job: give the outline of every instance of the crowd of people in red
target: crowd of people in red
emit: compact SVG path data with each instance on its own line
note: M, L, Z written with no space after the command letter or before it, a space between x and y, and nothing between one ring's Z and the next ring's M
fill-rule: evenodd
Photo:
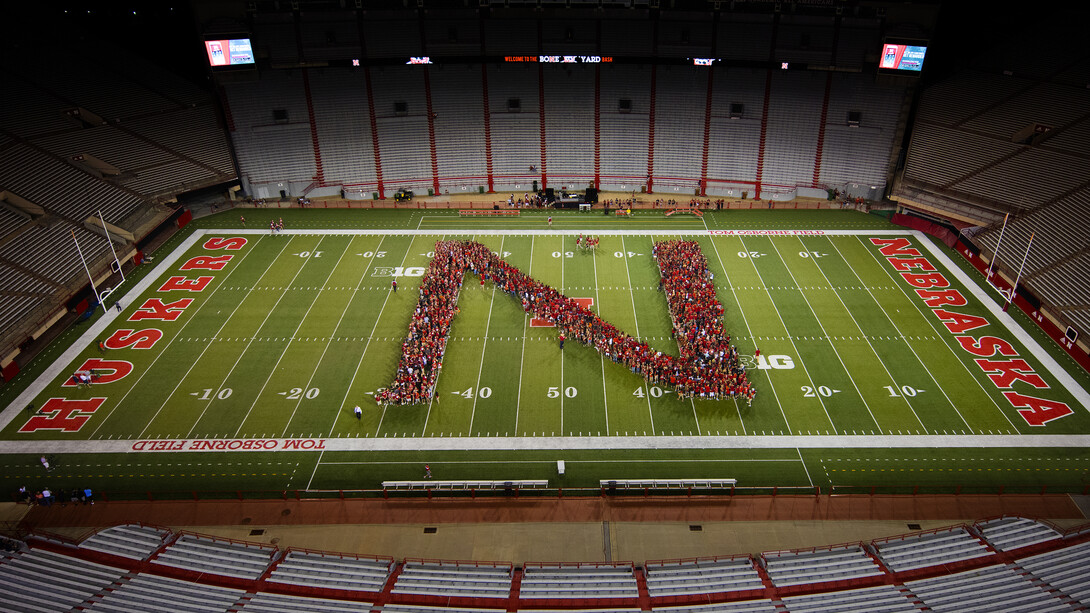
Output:
M680 397L718 398L729 397L752 397L753 393L721 323L722 307L717 300L704 257L695 242L671 241L654 245L681 351L681 358L667 355L628 335L557 290L535 280L503 260L485 246L472 241L442 241L436 243L435 256L421 282L420 299L412 319L394 381L375 397L380 404L416 404L431 401L463 279L467 270L520 300L526 312L554 321L560 334L592 347L616 363L620 363L654 383L674 387Z
M743 398L751 402L755 394L738 359L738 354L723 326L722 317L724 310L717 297L712 275L699 245L693 241L672 240L654 243L653 253L660 270L660 287L666 295L680 354L683 360L693 360L720 377L710 388L702 387L701 397L720 397Z

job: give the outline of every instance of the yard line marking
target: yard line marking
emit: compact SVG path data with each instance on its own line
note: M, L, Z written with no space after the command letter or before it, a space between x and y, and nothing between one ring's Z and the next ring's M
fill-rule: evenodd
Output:
M360 373L360 368L363 364L363 360L367 355L367 348L371 346L371 341L375 336L375 331L378 327L378 322L383 321L383 315L386 311L386 306L389 302L393 292L388 292L381 308L378 311L378 315L375 319L375 324L371 329L371 334L367 334L367 341L363 348L363 353L360 353L360 363L355 365L355 371L352 375L352 382ZM401 258L401 266L405 266L405 261L409 260L409 254L413 250L412 244L416 242L414 239L409 241L409 247L405 249L405 253ZM384 404L383 413L378 419L378 423L375 427L375 437L378 433L383 427L383 422L386 418L386 408ZM341 408L337 411L338 417L344 408L344 402L348 401L348 396L352 391L352 386L348 385L348 389L344 390L344 397L341 401ZM334 423L328 427L331 435L338 418L334 418ZM427 410L429 415L432 411L432 404L428 401ZM439 378L436 374L435 383L437 388L439 384ZM439 235L441 241L446 239L447 235ZM425 417L423 428L427 429L427 421Z
M878 354L870 340L864 332L858 322L855 318L853 313L848 309L840 295L839 291L833 288L833 291L844 309L847 313L855 326L863 336L864 340L874 355L877 360L883 367L883 369L886 373L891 383L896 386L897 382L893 377L885 363ZM927 427L923 423L908 398L908 397L902 394L901 398L910 409L917 420L924 429L925 433L929 433ZM806 258L812 262L825 280L828 287L832 288L832 285L830 281L822 268L815 258ZM801 237L798 236L799 244L803 246L804 250L806 249L806 245L802 241ZM819 325L822 325L822 331L825 333L824 327L819 320ZM791 275L794 280L794 274L788 269ZM848 377L851 378L850 372ZM829 344L832 344L831 340ZM809 304L808 299L807 302ZM866 404L865 399L864 402ZM777 252L778 254L778 247Z
M194 368L212 346L209 342L183 375L160 406L156 411L140 433L138 437L143 438L145 433L168 403ZM217 330L214 336L219 334L246 300L252 290L247 292ZM269 265L259 278L260 281L272 268L275 263L284 252L288 245L293 239L286 240L280 251L270 261ZM222 388L222 384L217 389Z
M309 315L313 307L317 302L323 290L324 284L328 282L348 251L351 244L351 239L338 259L338 260L330 270L325 281L319 287L306 311L296 327L289 342L285 344L280 356L271 369L265 381L259 390L250 408L245 415L234 435L237 438L242 429L265 389L275 373L277 368L295 340L295 336L299 331ZM304 389L304 393L300 397L296 405L296 410L305 396L305 392L309 389L309 378L308 384ZM292 416L296 413L293 409ZM307 262L311 259L307 257ZM249 345L243 352L244 354Z
M974 373L955 351L947 337L939 328L939 324L928 317L922 306L898 283L893 275L882 263L866 244L862 237L856 237L878 266L890 277L896 287L916 309L920 312L921 316L938 335L958 363L962 365L970 379L977 383L982 391L993 403L996 409L1017 432L1019 428L1013 423L995 399L977 378Z
M727 282L731 287L732 294L735 299L735 304L738 305L738 310L741 315L749 337L753 338L753 332L743 309L731 282L725 264L722 259L714 237L709 239L712 245L721 269ZM789 431L791 431L790 423L784 411L782 403L779 398L778 393L775 386L772 382L771 373L767 372L765 374L769 381L769 385L775 399L787 426ZM747 435L747 431L740 410L740 406L735 399L735 404L743 432L743 436ZM760 279L760 273L756 271L755 264L754 268ZM798 355L798 351L795 347L795 354ZM784 326L785 333L787 330L785 324ZM830 417L830 425L832 425L832 421ZM783 323L781 317L781 325ZM800 355L800 363L802 362ZM805 364L803 368L805 372ZM828 414L826 410L827 418ZM808 372L807 377L809 378ZM812 384L812 379L810 379Z
M526 341L528 334L528 326L530 318L529 313L524 313L524 323L522 352L520 360L519 380L516 404L516 417L514 429L517 435L518 429L519 413L521 406L521 391L523 375L524 370ZM530 255L528 271L532 271L533 247L535 237L531 236Z
M471 436L473 430L472 426L475 416L475 410L479 394L481 378L483 371L483 363L486 352L488 340L488 332L490 328L493 307L497 288L493 280L488 317L486 320L486 328L484 334L484 341L482 345L478 376L474 392L473 403L471 411L471 416L469 424L469 433ZM501 237L501 244L499 250L500 254L503 255L503 245L506 237Z
M336 334L336 330L340 327L345 315L354 301L363 282L375 259L375 255L372 255L366 266L362 267L361 276L353 293L341 314L333 329L333 334ZM326 345L313 370L303 390L309 390L312 382L322 363L332 341L332 338ZM304 396L301 394L286 424L281 436L285 436L290 425L301 403ZM371 251L374 254L379 251L386 237L384 235ZM346 254L352 247L352 240L346 249ZM351 383L349 383L349 390L351 387Z
M821 329L822 334L833 350L837 358L867 410L876 426L881 430L881 426L878 422L850 373L835 346L829 338L828 334L805 294L799 291L799 295L803 298L818 324ZM798 285L793 273L787 265L774 242L770 239L769 241L775 251L795 284Z
M287 289L282 290L280 295L277 300L268 310L262 322L256 329L259 332L279 304L283 297L287 295L290 290L292 284L306 266L310 258L306 258L302 263L287 285ZM250 346L253 342L252 338L239 354L234 363L222 380L218 388L222 388L224 384L229 380L235 369L240 362ZM194 422L187 435L188 436L192 436L193 432L203 417L214 400L214 395L213 398L208 401L198 417ZM324 240L324 237L320 239L315 248L321 245ZM182 384L180 380L179 385ZM241 301L239 306L241 306Z
M804 459L802 457L800 449L796 447L796 452L798 453L799 459L803 467L811 487L815 486L814 485Z
M560 399L560 430L562 437L564 432L564 399L565 395L564 378L564 361L565 353L561 350L560 360L561 364L560 389L559 399ZM564 282L564 249L563 236L560 237L561 243L560 247L561 259L561 282L558 290L563 296L565 291Z
M949 397L946 392L924 364L922 360L910 343L905 340L904 334L900 328L886 310L876 298L870 288L866 287L862 279L852 266L848 266L854 276L864 285L863 289L870 295L872 299L893 326L903 341L919 362L922 369L932 380L972 434L976 434L968 423L958 409L956 405ZM826 239L845 263L848 261L845 258L834 241Z
M605 431L609 433L609 417L608 402L606 384L606 375L604 361L604 355L599 352L602 374L603 399L605 418ZM598 284L597 268L596 261L596 250L591 252L595 283L595 304L600 313L601 305ZM639 337L638 321L636 324L636 336ZM633 313L635 318L635 308L633 302ZM623 236L622 238L622 250L624 249ZM625 258L627 276L627 257L626 260ZM628 276L629 284L632 279Z
M239 268L241 263L249 254L253 252L256 247L257 243L261 241L264 237L260 235L258 239L254 244L238 261L235 265L224 278L223 282L217 285L215 289L208 294L208 299L201 302L191 318L189 316L178 331L154 358L148 366L142 369L140 374L129 389L123 394L121 398L110 410L104 417L99 424L90 434L88 438L93 439L98 430L103 426L117 408L121 406L132 390L136 388L146 374L150 372L160 357L164 355L174 341L179 340L182 333L186 328L196 317L204 307L206 305L210 302L212 297L219 291L235 271ZM154 271L145 277L146 278L160 279L166 271L165 268L163 271ZM130 296L126 296L126 301L131 303ZM272 261L270 261L269 268L272 266ZM152 285L149 281L148 288ZM185 250L189 250L187 246ZM154 420L154 415L151 419ZM266 272L269 271L267 267ZM284 246L286 248L286 242Z

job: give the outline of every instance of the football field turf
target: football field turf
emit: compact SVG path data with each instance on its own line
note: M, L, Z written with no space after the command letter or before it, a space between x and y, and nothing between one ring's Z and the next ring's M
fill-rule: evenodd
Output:
M419 479L421 461L442 468L441 479L548 478L559 485L590 486L605 478L738 478L741 486L1009 484L1079 488L1090 467L1084 439L1090 428L1085 374L1066 367L995 303L997 297L955 261L955 253L918 234L887 225L853 229L730 229L721 218L667 220L652 212L626 220L560 213L550 229L538 215L492 221L428 212L386 216L390 225L323 222L292 211L286 232L226 227L229 220L211 217L168 254L163 249L139 283L118 289L123 312L109 311L89 325L5 411L2 447L9 457L8 480L31 475L38 453L60 452L59 468L125 491L206 489L363 489L386 479ZM684 399L573 341L560 348L555 328L526 314L518 300L469 274L464 282L433 401L421 405L382 407L373 396L392 380L422 277L438 240L475 240L540 282L587 302L600 317L665 353L678 355L651 245L677 237L698 242L725 307L724 322L758 392L755 401ZM95 369L103 378L87 387L70 385L73 372ZM601 237L594 253L575 247L579 233ZM562 480L555 473L556 458L573 466ZM844 216L829 216L829 226L843 228ZM29 403L41 409L37 416L22 410Z

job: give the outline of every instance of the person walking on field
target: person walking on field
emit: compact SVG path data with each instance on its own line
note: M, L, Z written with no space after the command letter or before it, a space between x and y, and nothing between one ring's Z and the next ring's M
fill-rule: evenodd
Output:
M564 347L564 343L566 339L565 335L561 332L558 337L559 345L559 347L562 351Z
M426 464L425 463L424 470L425 468L425 473L424 478L427 479L431 479L432 477L431 468L430 470L430 465Z
M397 284L396 280L392 280L391 284L392 290L392 291L396 293L397 289Z
M362 410L360 406L356 405L354 408L354 414L357 420L361 420L362 414Z
M548 226L551 227L552 227L552 216L549 216L547 222L548 220Z

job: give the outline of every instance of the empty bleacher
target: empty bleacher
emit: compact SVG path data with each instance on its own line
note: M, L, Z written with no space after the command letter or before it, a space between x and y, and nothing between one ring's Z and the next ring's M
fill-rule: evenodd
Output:
M722 559L703 559L672 561L648 562L644 567L647 586L650 597L660 597L693 594L730 592L754 589L763 589L763 583L750 558L746 557Z
M864 550L859 544L833 548L827 548L800 552L794 551L767 553L762 554L768 574L773 584L779 587L795 585L854 579L885 574L882 569Z
M861 589L819 593L800 596L785 597L781 600L789 613L913 613L919 610L909 596L896 586L881 586Z
M1040 583L1035 584L1032 579L1018 572L1009 565L1002 564L965 572L946 575L918 581L905 582L906 586L932 611L958 613L1044 613L1054 611L1070 611L1072 607L1056 595L1048 593Z
M512 579L512 569L509 564L499 565L434 561L406 561L393 588L393 594L404 594L485 598L509 598Z
M993 555L980 540L969 533L964 527L941 530L875 542L878 554L883 563L892 571L898 572Z
M1090 556L1090 543L1081 543L1034 556L1017 559L1017 565L1045 582L1053 588L1072 598L1085 603L1090 602L1090 574L1087 570L1087 561Z
M665 613L781 613L783 609L777 609L776 605L769 599L759 599L761 600L735 601L704 605L677 607L655 607L655 611L661 611Z
M125 524L104 529L97 532L80 543L80 547L104 553L140 560L144 560L162 546L166 539L172 534L168 531L138 524Z
M0 601L6 611L32 611L49 613L68 610L83 603L102 590L118 581L126 571L122 569L94 563L70 556L42 549L25 549L0 563Z
M179 580L147 573L142 573L124 579L100 595L93 598L86 608L92 611L107 611L119 613L157 613L167 610L180 613L198 613L228 610L245 594L245 590Z
M382 590L393 568L393 560L386 558L373 558L350 555L327 554L316 552L290 550L277 564L267 579L270 582L312 587L378 592Z
M324 598L300 596L267 592L259 592L248 596L242 600L242 606L230 610L242 613L365 613L370 611L372 607L371 603L362 601L350 601Z
M520 588L520 599L628 598L638 597L636 580L632 564L525 564Z
M191 571L251 579L255 579L265 572L277 550L268 546L238 543L216 539L184 534L151 561L155 564L164 565Z
M977 524L976 528L984 539L994 548L999 551L1006 551L1037 544L1062 537L1057 531L1046 525L1029 519L1018 517L1004 517L1002 518Z

